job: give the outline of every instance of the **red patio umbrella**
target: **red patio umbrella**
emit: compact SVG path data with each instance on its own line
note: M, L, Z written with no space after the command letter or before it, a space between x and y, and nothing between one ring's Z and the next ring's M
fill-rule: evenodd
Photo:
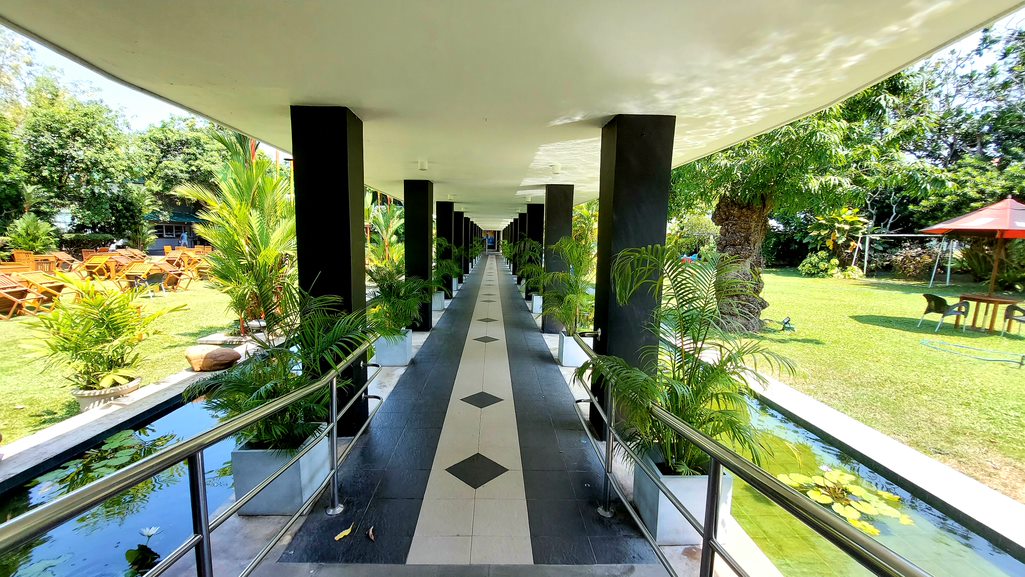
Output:
M989 290L991 295L994 291L999 268L999 261L1006 239L1025 239L1025 205L1008 196L1008 198L989 206L926 228L920 232L930 234L943 234L954 233L975 236L995 237L997 242L994 254L994 263Z

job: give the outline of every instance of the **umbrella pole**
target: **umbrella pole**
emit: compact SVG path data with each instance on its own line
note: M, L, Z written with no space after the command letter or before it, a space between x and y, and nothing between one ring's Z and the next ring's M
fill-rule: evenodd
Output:
M996 281L999 269L1000 258L1004 245L1004 238L998 234L994 255L994 262L989 289L989 294L992 295L995 290Z

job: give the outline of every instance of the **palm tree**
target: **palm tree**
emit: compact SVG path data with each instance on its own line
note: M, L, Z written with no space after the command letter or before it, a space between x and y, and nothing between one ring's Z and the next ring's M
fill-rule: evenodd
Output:
M395 263L401 260L404 254L403 247L400 242L399 233L404 224L404 211L401 206L393 205L378 205L371 213L370 222L373 233L371 238L369 258L372 266L380 265L386 263Z
M536 264L524 268L525 275L534 274L528 284L539 287L543 296L542 315L556 318L564 327L568 336L578 332L584 319L590 317L594 309L593 283L589 280L593 274L595 266L595 255L592 247L571 237L563 237L551 247L554 254L566 264L568 271L545 272Z
M208 241L216 250L208 256L211 279L229 296L231 308L240 319L240 330L245 331L246 321L262 319L278 307L282 287L295 281L294 259L296 238L294 205L291 198L288 180L272 169L270 159L253 154L255 141L239 134L214 136L228 152L228 159L218 176L215 190L199 184L184 184L176 190L178 194L200 203L203 208L198 216L204 221L196 226L197 233Z
M759 341L738 337L734 320L746 313L733 308L737 298L753 292L752 282L737 277L738 259L713 253L706 254L701 262L681 263L676 254L660 245L622 250L614 262L612 274L616 299L623 304L639 291L647 291L661 303L646 329L657 337L657 344L643 351L643 367L634 367L615 356L600 356L580 367L576 377L583 378L588 370L610 382L619 414L629 426L625 436L630 444L642 454L656 452L664 468L678 474L707 474L708 455L682 438L648 413L651 405L660 406L709 437L729 443L759 463L763 448L749 419L747 398L751 395L750 384L764 384L764 376L749 368L749 364L762 359L772 369L792 371L791 361L766 349Z

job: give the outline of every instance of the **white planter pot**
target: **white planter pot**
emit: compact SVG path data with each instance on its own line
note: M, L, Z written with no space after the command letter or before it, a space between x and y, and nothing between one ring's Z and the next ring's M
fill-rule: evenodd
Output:
M457 291L459 287L458 279L454 277L451 280L451 292L453 296L454 296Z
M71 393L78 403L82 412L99 407L114 399L128 394L140 388L141 384L141 378L137 378L123 385L101 389L93 390L71 389Z
M537 294L533 294L531 297L531 312L534 314L542 314L543 297Z
M375 362L382 366L404 366L408 365L413 356L412 347L412 332L408 329L404 329L401 336L391 337L382 337L375 343Z
M301 458L239 510L239 515L293 515L306 500L310 498L327 476L330 469L329 439L323 438L317 442L313 449ZM294 455L285 451L275 450L239 448L232 452L231 457L235 496L241 497L287 463Z
M436 291L432 297L432 311L443 311L444 307L445 293L442 291Z
M558 350L558 360L560 365L567 367L580 367L587 359L586 353L583 350L577 343L574 338L568 335L564 331L559 333Z
M635 467L634 476L634 501L640 516L659 545L700 545L702 541L701 537L676 508L649 478L640 467ZM708 476L704 475L699 476L663 475L649 458L645 456L645 461L658 473L661 480L692 515L700 522L704 521ZM726 522L729 517L732 499L733 477L727 473L723 475L720 488L717 538L722 539L725 535Z

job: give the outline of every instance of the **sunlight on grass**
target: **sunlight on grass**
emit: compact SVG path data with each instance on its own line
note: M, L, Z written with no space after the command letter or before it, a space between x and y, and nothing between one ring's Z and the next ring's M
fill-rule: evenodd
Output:
M46 359L39 359L33 349L39 339L32 327L32 317L19 317L8 321L0 321L0 342L7 344L0 360L0 427L5 443L23 437L78 413L78 405L69 393L68 383L64 376L65 369ZM139 372L144 384L153 383L188 367L183 351L201 336L225 329L232 323L232 316L227 310L228 300L224 295L202 282L194 282L187 290L139 300L144 307L159 307L186 304L186 309L166 316L155 323L161 333L143 342L138 350L144 359Z
M926 303L920 294L930 291L955 301L960 293L982 291L978 285L928 288L926 283L886 280L809 279L788 271L766 272L764 297L771 304L762 317L779 321L788 315L797 329L796 333L765 333L776 351L792 358L798 365L798 374L784 379L799 390L1021 501L1025 501L1025 444L1021 443L1025 410L1025 369L1003 363L986 362L932 349L920 344L923 339L1025 355L1025 338L978 331L959 332L948 321L938 334L933 332L937 316L916 327Z

